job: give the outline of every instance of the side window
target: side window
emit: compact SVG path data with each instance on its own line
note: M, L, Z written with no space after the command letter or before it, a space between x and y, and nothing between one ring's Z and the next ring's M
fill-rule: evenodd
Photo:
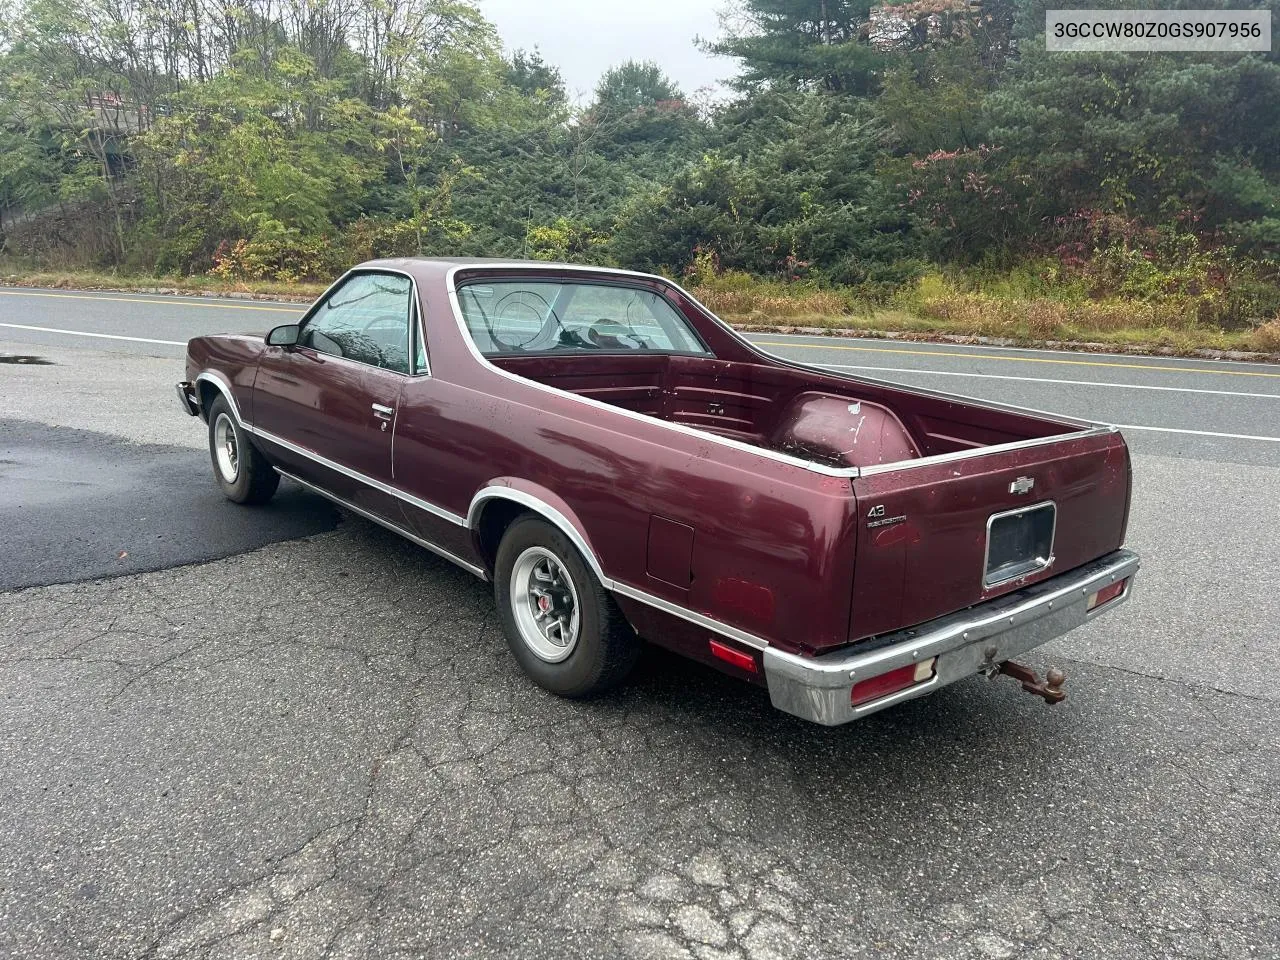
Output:
M369 273L355 275L331 293L304 325L299 344L320 352L407 374L410 370L410 348L411 284L409 278L390 274Z

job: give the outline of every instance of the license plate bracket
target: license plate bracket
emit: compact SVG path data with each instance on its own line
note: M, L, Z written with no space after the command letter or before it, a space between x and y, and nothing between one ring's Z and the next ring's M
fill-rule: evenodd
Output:
M983 582L984 588L991 588L1021 578L1050 566L1053 561L1053 548L1056 531L1056 504L1051 500L995 514L988 517Z

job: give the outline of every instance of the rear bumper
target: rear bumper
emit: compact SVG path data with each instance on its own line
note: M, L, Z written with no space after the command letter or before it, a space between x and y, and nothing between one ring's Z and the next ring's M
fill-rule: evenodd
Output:
M1130 596L1139 563L1138 555L1123 549L1074 570L991 601L918 626L862 642L857 652L843 651L809 659L766 647L763 653L764 670L773 706L786 712L825 725L840 725L906 700L922 696L962 678L986 671L1116 608ZM850 694L854 684L914 663L921 663L937 657L930 679L864 704L854 705ZM1120 596L1090 611L1088 605L1090 594L1126 578L1129 582Z
M182 407L187 414L194 417L200 415L198 399L193 383L183 381L176 384L176 389L179 401Z

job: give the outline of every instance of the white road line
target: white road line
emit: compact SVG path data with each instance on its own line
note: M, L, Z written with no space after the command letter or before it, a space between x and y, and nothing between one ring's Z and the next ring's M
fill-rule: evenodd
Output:
M1164 388L1100 383L1088 381L1062 381L980 374L968 374L895 368L840 366L839 369L879 370L883 371L980 377L988 379L1021 380L1032 382L1048 382L1092 386L1131 386L1137 389L1164 389L1238 396L1262 397L1276 399L1275 395L1265 394L1237 394L1221 391L1193 390L1189 388ZM186 346L185 341L176 341L96 333L0 322L0 327L75 336L163 345ZM1280 443L1280 437L1250 435L1139 425L1116 424L1120 429L1135 430L1220 438ZM822 365L834 369L838 365Z
M1246 435L1174 428L1119 424L1114 424L1122 430L1137 430L1209 437L1231 439L1273 442L1280 443L1280 437L1252 435Z
M871 371L957 377L1081 386L1178 392L1238 397L1280 400L1280 394L1242 392L1163 386L1126 384L1096 381L1082 381L1059 379L1023 377L910 368L895 368L865 365L851 365L819 364L824 368L842 370Z
M168 345L185 347L188 342L95 333L63 329L0 322L0 327L21 330L42 332L65 335L162 345Z
M947 341L917 340L894 338L826 336L819 334L797 334L754 332L742 334L752 341L777 338L787 338L812 342L834 344L844 342L872 344L907 344L917 346L976 351L999 351L1038 355L1105 357L1129 360L1148 360L1164 362L1197 363L1247 366L1260 366L1275 365L1261 361L1222 359L1203 357L1183 357L1160 354L1131 353L1006 346L990 344L954 343Z

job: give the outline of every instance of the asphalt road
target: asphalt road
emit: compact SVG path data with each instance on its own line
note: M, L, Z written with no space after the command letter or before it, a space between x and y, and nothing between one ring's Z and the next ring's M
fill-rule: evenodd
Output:
M201 425L181 415L171 394L184 339L203 331L264 329L297 313L285 306L0 290L0 353L39 355L48 365L0 364L0 417L25 421L28 481L0 473L0 514L7 551L56 552L14 521L18 491L40 490L39 476L99 475L102 515L135 466L190 521L181 537L225 559L65 584L55 568L44 586L0 592L0 956L139 957L979 957L1262 957L1280 956L1280 711L1273 677L1280 671L1280 366L760 336L769 349L807 361L1124 424L1135 453L1136 489L1129 541L1145 560L1134 601L1029 658L1067 669L1070 700L1049 709L1005 681L973 680L841 729L821 730L772 711L765 695L683 661L652 652L628 687L593 703L561 702L531 687L510 661L485 585L364 522L347 518L332 532L264 545L201 506L211 487ZM167 535L174 516L137 511L136 536Z
M334 529L338 511L316 505L315 498L291 483L262 510L245 511L228 502L209 480L210 465L182 447L134 444L110 435L22 421L0 420L0 525L6 532L7 548L0 555L0 591L169 568L232 555L281 540L293 539Z

